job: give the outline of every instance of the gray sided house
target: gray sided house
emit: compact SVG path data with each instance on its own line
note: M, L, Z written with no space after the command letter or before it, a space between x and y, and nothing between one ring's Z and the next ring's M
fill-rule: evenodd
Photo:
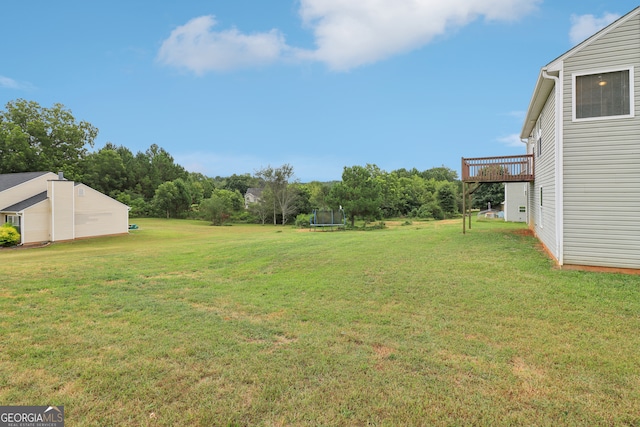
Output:
M530 228L559 265L568 265L640 269L640 118L635 112L640 99L640 50L640 7L632 11L549 63L540 70L520 136L526 143L526 155L462 159L463 204L466 200L466 191L485 182L515 182L526 187L526 220Z
M535 163L535 180L529 184L529 225L559 264L640 269L640 119L635 112L640 95L635 83L640 81L640 7L626 15L543 67L539 74L520 137L526 141L527 153L533 155Z
M10 222L19 229L21 236L21 244L61 241L98 236L124 234L128 232L128 207L121 203L83 184L67 180L60 175L49 172L26 172L0 175L0 223Z

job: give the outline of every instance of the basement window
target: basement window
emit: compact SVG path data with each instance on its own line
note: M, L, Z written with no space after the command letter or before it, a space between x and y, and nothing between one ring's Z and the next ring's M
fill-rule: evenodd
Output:
M634 99L633 88L633 67L627 69L586 74L573 74L573 91L574 95L573 112L573 120L634 117L634 110L632 100Z

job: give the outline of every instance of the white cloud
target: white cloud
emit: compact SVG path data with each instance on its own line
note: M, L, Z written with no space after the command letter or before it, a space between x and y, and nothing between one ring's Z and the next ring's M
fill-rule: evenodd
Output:
M17 89L19 86L18 82L10 78L6 77L0 75L0 87L3 87L13 89Z
M306 52L308 57L324 62L332 69L342 71L384 59L394 55L424 46L438 36L465 25L481 17L490 20L515 20L530 12L541 0L455 0L451 1L433 0L363 0L346 2L342 0L301 0L300 14L304 23L312 28L315 36L317 50Z
M21 82L11 78L0 75L0 88L4 88L20 90L26 90L33 89L33 85L29 83L25 82Z
M571 27L569 35L571 43L575 45L583 41L611 23L620 18L620 15L609 13L605 13L602 17L598 18L591 14L583 15L571 15Z
M241 33L235 28L223 31L211 31L216 24L215 16L203 16L191 20L184 25L177 27L163 43L158 54L158 60L167 65L186 68L198 74L202 74L208 71L222 71L271 63L279 59L287 48L284 38L278 30L247 35Z
M511 134L504 137L498 138L498 141L502 143L504 145L508 147L524 148L525 146L523 142L521 140L519 134Z
M511 111L505 114L508 116L519 120L523 120L524 119L526 115L526 111L519 110L517 111Z
M361 0L355 1L333 0L300 0L299 14L303 24L313 32L315 40L315 49L304 50L287 45L283 35L277 30L252 34L244 34L236 29L213 31L216 22L213 16L198 17L175 29L163 43L158 54L158 60L167 65L186 68L198 74L210 71L219 71L272 63L286 57L325 63L332 70L343 71L382 60L398 54L422 47L438 36L459 28L479 18L491 21L514 21L531 12L543 0Z

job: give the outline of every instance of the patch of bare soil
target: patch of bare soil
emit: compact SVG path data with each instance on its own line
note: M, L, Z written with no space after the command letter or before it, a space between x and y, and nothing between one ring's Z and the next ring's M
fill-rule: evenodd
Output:
M517 235L524 236L529 236L533 237L534 235L532 230L527 228L525 229L513 230L512 233Z

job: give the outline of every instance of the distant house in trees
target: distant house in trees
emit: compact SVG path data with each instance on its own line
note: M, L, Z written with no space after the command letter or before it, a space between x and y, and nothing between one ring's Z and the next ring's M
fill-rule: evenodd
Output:
M10 222L19 229L21 236L21 244L62 241L108 235L124 234L128 232L128 215L129 207L83 184L64 179L63 175L50 172L27 172L24 173L0 174L0 223Z
M253 188L248 188L244 196L245 204L245 209L249 209L248 208L250 204L259 202L261 199L263 190L261 188L257 188L251 187Z

